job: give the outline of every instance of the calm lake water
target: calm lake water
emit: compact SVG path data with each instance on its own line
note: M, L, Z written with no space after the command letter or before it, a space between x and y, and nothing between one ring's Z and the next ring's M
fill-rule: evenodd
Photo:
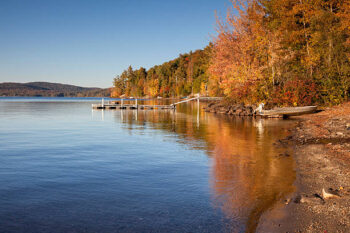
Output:
M196 103L180 105L176 112L169 110L130 110L92 111L91 104L101 100L94 98L0 98L0 232L245 232L254 231L261 214L293 190L294 175L293 158L277 156L285 150L271 145L278 139L286 136L293 122L285 120L269 120L232 117L207 113L199 109Z

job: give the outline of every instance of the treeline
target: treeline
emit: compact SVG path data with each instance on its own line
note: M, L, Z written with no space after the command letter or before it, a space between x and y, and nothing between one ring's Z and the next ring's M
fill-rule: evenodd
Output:
M178 58L160 65L155 66L147 70L141 67L140 69L134 70L131 66L120 75L114 79L114 87L112 92L112 96L117 97L125 95L125 96L142 97L174 97L187 96L196 93L209 94L216 95L211 87L211 82L209 82L208 70L211 51L211 44L204 49L185 54L181 54Z
M274 105L288 105L293 106L315 104L327 105L341 103L350 97L350 1L334 0L232 0L232 9L229 10L226 18L222 20L218 19L218 34L211 44L203 50L199 50L192 53L180 55L177 59L152 68L148 70L141 68L135 71L130 67L114 80L113 96L121 96L178 97L198 93L205 95L218 96L223 95L233 102L257 103L261 102L270 103Z
M110 96L110 89L92 88L88 88L71 85L57 83L41 82L31 82L29 83L0 83L0 96L34 96L57 97L105 97Z
M239 14L234 14L232 10L225 20L218 22L219 36L215 39L209 72L212 78L218 80L221 88L230 99L248 102L269 102L275 105L282 105L337 104L349 98L350 76L349 52L350 46L349 36L350 22L350 1L338 0L252 0L244 1L234 0L233 7Z

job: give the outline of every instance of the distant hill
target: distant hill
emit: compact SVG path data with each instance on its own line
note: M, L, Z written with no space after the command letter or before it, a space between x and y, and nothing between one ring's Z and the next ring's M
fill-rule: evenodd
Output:
M0 83L0 96L34 96L57 97L105 97L110 96L110 89L93 88L89 88L72 85L56 83L42 82L17 83L10 82Z

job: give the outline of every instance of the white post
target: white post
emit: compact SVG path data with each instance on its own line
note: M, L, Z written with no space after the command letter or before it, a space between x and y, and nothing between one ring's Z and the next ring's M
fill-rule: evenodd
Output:
M197 127L199 127L199 119L200 105L200 100L198 96L197 103Z
M102 107L104 107L104 98L102 98Z
M121 99L121 107L123 107L123 99Z
M135 101L136 109L138 109L138 100L136 98Z

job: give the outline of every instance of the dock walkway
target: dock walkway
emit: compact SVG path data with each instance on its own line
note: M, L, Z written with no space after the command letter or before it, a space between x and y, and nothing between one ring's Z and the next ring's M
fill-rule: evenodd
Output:
M104 99L102 99L102 103L100 104L92 104L92 108L95 109L102 109L100 110L107 109L128 109L135 110L142 109L140 110L153 109L158 109L162 110L169 109L175 110L177 105L183 103L189 102L195 100L199 101L202 100L208 100L217 101L223 99L220 97L195 97L193 98L187 99L168 105L139 105L138 102L140 100L136 99L132 100L128 99L121 99L117 101L113 101L112 103L108 102L107 104L104 103ZM135 103L133 104L124 104L124 101L135 101Z

